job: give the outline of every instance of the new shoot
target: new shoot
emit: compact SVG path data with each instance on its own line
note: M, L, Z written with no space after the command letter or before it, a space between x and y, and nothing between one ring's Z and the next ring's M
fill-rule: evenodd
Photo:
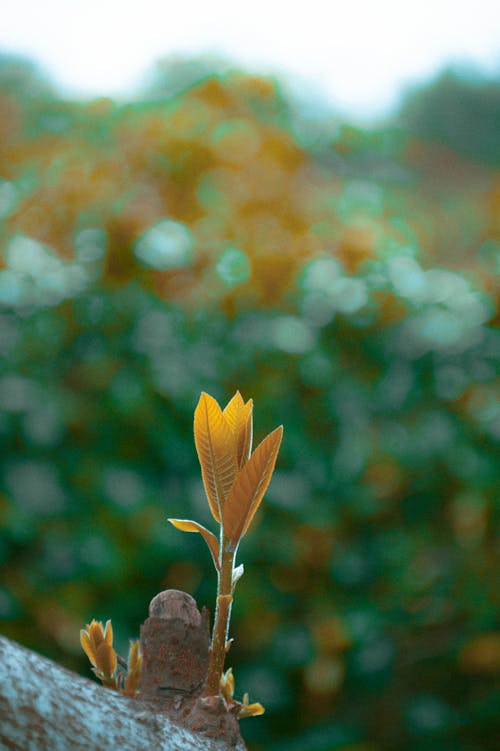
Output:
M203 482L211 514L220 526L218 538L206 528L192 520L168 519L174 526L184 531L200 533L209 547L217 574L217 596L208 671L204 689L204 696L222 695L230 708L235 709L238 717L254 716L265 712L259 703L249 704L247 694L242 703L233 699L234 681L231 669L224 673L225 657L231 643L228 637L231 608L236 584L243 573L243 564L237 565L235 561L239 543L247 531L271 480L283 432L282 425L267 435L252 454L253 418L253 401L245 402L238 391L223 410L214 398L203 392L196 408L194 418L194 439L200 463Z

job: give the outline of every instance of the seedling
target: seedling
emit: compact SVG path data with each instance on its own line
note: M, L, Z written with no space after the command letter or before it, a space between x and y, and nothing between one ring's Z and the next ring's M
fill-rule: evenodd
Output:
M137 692L140 681L142 661L138 640L131 642L129 650L128 661L123 660L116 652L113 647L113 632L110 619L103 628L102 623L94 620L80 631L80 643L92 665L92 670L105 686L121 692L129 696L134 696Z
M234 678L231 667L224 673L224 661L232 641L228 637L231 608L236 584L244 572L243 564L235 566L235 559L240 541L246 533L271 480L283 432L282 425L267 435L252 454L253 420L253 401L245 402L238 391L223 410L214 398L203 392L196 408L194 418L194 435L204 486L212 516L220 526L219 538L199 523L182 519L168 519L174 526L184 531L201 533L208 546L217 572L217 597L207 676L203 690L203 697L222 696L230 712L240 718L262 714L265 710L260 703L249 703L248 693L240 703L234 699ZM123 660L114 650L111 620L104 626L93 619L80 633L81 644L91 663L93 671L105 686L132 696L136 694L140 683L142 659L138 641L131 642L128 661Z
M203 482L211 514L220 526L219 539L205 527L191 520L168 519L174 526L184 531L200 533L209 547L217 573L217 596L208 671L204 689L205 697L221 694L239 717L261 714L264 710L260 703L249 704L247 694L242 703L233 700L234 680L231 669L224 673L225 656L231 645L228 635L231 609L236 583L243 574L243 564L234 565L239 543L247 531L271 480L282 437L282 425L271 432L252 453L253 420L253 401L245 402L238 391L223 410L214 398L203 392L196 408L194 418L194 437L201 468Z

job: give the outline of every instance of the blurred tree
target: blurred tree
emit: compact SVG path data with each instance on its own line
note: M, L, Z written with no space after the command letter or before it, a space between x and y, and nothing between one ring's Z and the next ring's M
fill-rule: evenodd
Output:
M0 52L0 91L8 93L21 99L55 97L54 89L48 77L38 65L28 58L19 55Z
M474 71L449 68L442 72L433 82L423 85L404 95L399 114L402 124L424 139L434 140L444 143L465 156L483 162L488 165L500 165L500 75L490 80Z
M138 95L141 100L152 100L168 98L201 81L206 77L225 73L233 67L227 59L222 56L214 54L196 55L173 54L160 59L147 71L139 88Z

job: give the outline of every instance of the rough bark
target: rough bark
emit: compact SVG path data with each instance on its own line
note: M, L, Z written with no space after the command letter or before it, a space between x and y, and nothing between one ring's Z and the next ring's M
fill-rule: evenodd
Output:
M151 602L150 615L141 629L141 637L145 658L146 671L138 698L130 698L71 672L5 638L0 636L0 748L15 751L98 751L105 749L131 751L246 751L235 718L228 712L223 701L208 703L199 696L208 659L208 619L206 613L200 614L189 595L168 591Z

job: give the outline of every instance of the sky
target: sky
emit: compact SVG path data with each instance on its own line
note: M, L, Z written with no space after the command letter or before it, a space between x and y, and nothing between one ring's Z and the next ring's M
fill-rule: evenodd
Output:
M337 111L362 118L377 117L394 104L403 87L427 80L447 63L469 63L488 74L500 73L500 2L496 0L421 0L417 3L400 0L312 0L294 3L281 0L257 0L242 2L235 0L113 0L0 0L0 51L25 54L39 63L64 94L74 97L123 96L139 85L147 69L158 59L169 55L221 54L252 72L279 74L305 90L321 94Z

